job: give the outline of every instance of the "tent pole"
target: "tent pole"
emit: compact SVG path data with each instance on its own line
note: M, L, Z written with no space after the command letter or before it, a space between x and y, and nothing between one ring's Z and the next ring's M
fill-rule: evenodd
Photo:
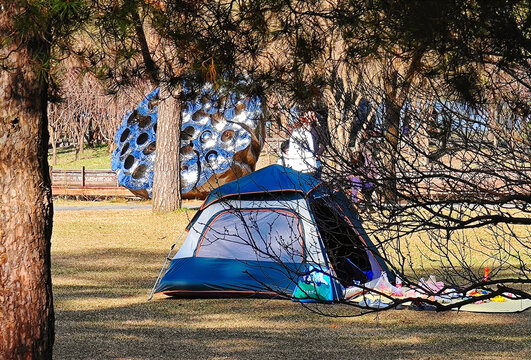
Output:
M154 295L154 293L162 277L162 275L164 271L169 260L171 260L171 255L173 251L174 248L181 239L185 231L183 231L175 243L172 245L163 265L159 273L155 283L147 300L147 301L151 301Z

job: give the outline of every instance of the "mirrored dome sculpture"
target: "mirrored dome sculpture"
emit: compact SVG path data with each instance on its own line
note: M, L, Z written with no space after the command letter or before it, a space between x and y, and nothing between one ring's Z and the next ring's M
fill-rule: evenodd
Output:
M259 97L220 90L216 91L209 84L204 86L199 95L184 104L182 114L181 143L181 182L183 198L200 198L205 196L211 189L254 171L263 143L264 125L261 101ZM126 115L115 137L116 149L112 155L112 169L117 173L119 183L142 198L150 198L152 194L153 174L156 152L156 137L158 114L159 89L155 89L131 112Z

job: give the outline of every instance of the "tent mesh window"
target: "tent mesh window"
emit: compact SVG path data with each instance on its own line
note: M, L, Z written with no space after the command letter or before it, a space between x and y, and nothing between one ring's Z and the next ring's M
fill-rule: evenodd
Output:
M204 257L258 261L272 261L284 263L302 263L303 240L299 218L292 211L275 209L253 209L251 210L230 210L219 213L208 226L204 233L196 251L196 257Z
M316 200L310 205L321 237L325 246L329 260L336 273L336 275L343 286L349 286L353 284L355 280L363 282L368 281L365 272L371 269L369 258L367 254L367 248L349 222L339 212L335 210L323 200Z

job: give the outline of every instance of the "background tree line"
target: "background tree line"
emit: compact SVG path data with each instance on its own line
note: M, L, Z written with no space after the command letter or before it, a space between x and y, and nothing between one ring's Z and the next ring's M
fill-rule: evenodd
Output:
M52 151L52 161L50 165L56 165L57 157L57 147L74 147L76 159L83 153L85 146L93 147L99 145L107 145L111 153L115 147L114 137L121 121L128 111L136 106L150 89L148 84L141 80L134 81L134 84L116 94L109 93L102 84L92 73L86 72L82 65L76 64L71 61L64 61L57 65L56 73L62 89L60 93L56 95L55 101L50 102L48 106L48 129L50 136L50 144Z

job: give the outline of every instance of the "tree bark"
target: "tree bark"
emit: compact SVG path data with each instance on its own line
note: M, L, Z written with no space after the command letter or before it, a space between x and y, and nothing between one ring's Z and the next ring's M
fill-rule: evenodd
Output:
M151 82L157 86L160 84L159 79L158 68L155 62L152 57L147 40L143 27L143 23L139 16L138 9L131 12L135 25L135 29L136 37L138 41L146 70L146 72Z
M408 97L413 80L419 69L424 52L424 49L421 47L414 51L403 77L399 76L399 71L394 64L395 60L387 57L384 61L384 68L382 72L384 74L383 83L385 109L383 129L386 141L384 146L383 157L384 166L386 170L384 177L384 188L385 201L391 203L396 203L396 163L399 159L398 153L399 149L400 127L400 112Z
M154 170L153 187L153 212L166 212L173 211L181 207L180 161L180 141L181 117L181 110L180 101L173 95L161 89L161 101L159 105L159 116L157 126L157 146Z
M397 200L396 195L396 163L399 159L398 152L400 112L401 106L396 104L392 99L386 99L386 108L384 120L384 135L386 140L384 144L384 148L382 152L385 171L383 178L384 189L383 193L386 202L394 204Z
M19 40L4 43L0 50L0 173L0 359L51 359L54 336L54 317L50 265L50 244L53 210L51 199L51 186L47 158L48 135L47 130L47 86L42 71L36 63L36 52L47 54L49 49L47 40L34 38L29 40ZM16 3L4 6L0 16L0 38L5 39L11 34L14 18L22 9Z

